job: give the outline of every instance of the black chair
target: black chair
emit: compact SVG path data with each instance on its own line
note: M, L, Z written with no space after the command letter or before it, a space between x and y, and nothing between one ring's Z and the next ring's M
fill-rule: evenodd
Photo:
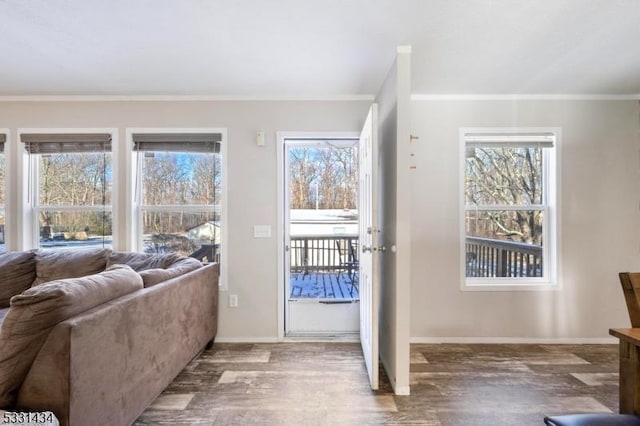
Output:
M597 413L591 414L579 414L552 416L544 417L544 423L548 426L640 426L640 417L625 414Z
M338 271L338 281L345 270L346 272L348 281L350 285L349 293L353 297L358 284L358 270L359 266L356 247L351 241L347 242L348 248L341 246L341 240L336 239L335 243L340 260L340 268Z

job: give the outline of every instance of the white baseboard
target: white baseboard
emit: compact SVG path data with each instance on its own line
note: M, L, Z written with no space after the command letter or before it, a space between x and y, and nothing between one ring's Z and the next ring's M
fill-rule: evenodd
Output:
M618 339L611 336L610 337L590 338L531 338L509 337L410 337L410 344L437 344L441 343L460 344L618 344ZM217 336L214 342L225 343L276 343L280 341L277 336L273 337L227 337ZM293 342L309 342L358 341L358 339L352 338L324 338L316 337L297 338L285 338L284 341ZM388 370L383 359L382 361L383 366Z
M411 337L409 343L416 344L428 344L449 343L454 344L458 343L467 344L617 344L619 339L612 337L586 338L531 338L509 337Z
M279 341L277 337L221 337L215 337L215 343L276 343Z

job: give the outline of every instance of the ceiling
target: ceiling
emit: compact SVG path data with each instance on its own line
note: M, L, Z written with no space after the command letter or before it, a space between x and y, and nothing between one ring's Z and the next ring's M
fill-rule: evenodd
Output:
M330 97L375 95L394 59L397 45L412 45L412 94L527 94L640 95L640 0L191 0L0 0L0 96L41 95L152 95L256 97Z

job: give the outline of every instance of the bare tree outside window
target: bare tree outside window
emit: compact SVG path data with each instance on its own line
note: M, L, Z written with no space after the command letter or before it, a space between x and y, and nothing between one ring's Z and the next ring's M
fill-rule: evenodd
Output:
M50 248L83 245L89 245L92 241L99 245L110 244L112 232L111 203L112 174L110 153L63 153L59 154L39 154L38 192L37 196L41 246Z
M514 135L511 144L508 136L496 136L502 142L492 142L488 136L486 142L465 143L464 188L465 214L464 218L465 234L465 268L467 277L508 277L515 278L544 276L544 248L548 213L545 189L545 150L551 143L545 145L535 141L525 141L533 135L522 136Z
M335 147L330 145L325 147L296 147L290 149L290 201L292 209L357 209L358 173L358 166L357 149L352 147Z
M175 252L185 255L193 255L197 252L205 252L204 247L220 247L220 216L222 199L221 188L221 154L211 153L179 152L152 152L142 152L142 185L141 204L143 243L145 252ZM207 256L210 260L214 260L215 253L205 254L199 257Z
M71 154L49 154L40 156L38 204L41 208L39 215L40 227L50 229L50 239L57 234L66 234L66 239L84 239L95 236L111 235L111 214L104 211L104 205L111 205L111 155L102 153L73 153ZM94 211L87 211L83 209L61 211L55 207L95 207Z
M479 237L501 239L541 245L543 237L543 212L526 206L539 206L543 204L543 189L542 148L471 148L467 153L465 176L465 199L469 216L467 223L467 234ZM471 206L521 206L520 210L506 211L484 210L480 207L475 212Z

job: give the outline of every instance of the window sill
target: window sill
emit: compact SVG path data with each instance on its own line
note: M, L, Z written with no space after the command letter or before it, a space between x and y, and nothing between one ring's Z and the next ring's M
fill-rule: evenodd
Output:
M511 292L516 291L557 291L561 289L557 283L546 280L529 280L515 281L511 279L507 279L479 280L474 279L472 280L463 280L461 287L461 291L507 291Z

